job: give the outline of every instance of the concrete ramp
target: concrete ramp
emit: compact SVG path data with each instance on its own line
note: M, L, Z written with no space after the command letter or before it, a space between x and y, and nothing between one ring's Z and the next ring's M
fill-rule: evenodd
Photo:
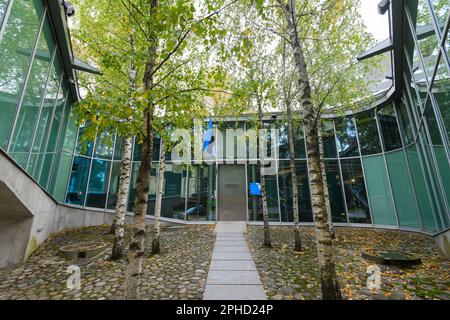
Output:
M30 256L37 248L43 242L53 233L68 228L102 224L108 221L106 217L109 213L73 208L59 204L16 163L0 148L0 268L20 263Z

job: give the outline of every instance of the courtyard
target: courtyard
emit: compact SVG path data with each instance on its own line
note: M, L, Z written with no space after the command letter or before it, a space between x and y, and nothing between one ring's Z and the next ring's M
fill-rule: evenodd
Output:
M450 263L434 243L432 238L422 234L399 231L363 228L336 227L335 251L338 275L344 299L406 300L429 299L450 300ZM113 262L109 258L113 236L108 234L109 226L105 225L98 227L88 227L57 233L47 240L26 262L7 269L0 269L0 299L79 300L109 300L122 299L125 278L126 258ZM163 227L161 253L153 256L145 254L140 290L142 299L160 299L167 300L190 299L198 300L202 299L214 245L213 226L209 225ZM262 247L262 226L248 226L247 241L261 279L267 298L275 300L308 300L321 298L318 271L317 255L313 227L301 227L303 252L293 252L292 226L270 226L273 248ZM365 270L372 264L361 257L361 251L374 248L394 249L420 255L423 261L420 265L408 268L381 265L381 290L369 290L366 285L368 275ZM57 254L60 246L86 241L102 241L108 244L105 250L93 258L68 260ZM68 265L78 265L81 271L81 290L71 290L65 285L70 275L67 270ZM148 225L146 247L150 247L152 228Z

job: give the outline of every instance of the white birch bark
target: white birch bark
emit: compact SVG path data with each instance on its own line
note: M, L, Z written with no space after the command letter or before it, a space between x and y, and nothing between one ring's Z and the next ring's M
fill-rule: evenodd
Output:
M117 201L113 224L114 232L114 239L111 257L111 260L115 260L119 259L123 256L125 227L125 216L127 209L127 201L129 193L131 174L131 164L132 142L131 137L125 137L122 139L121 160L121 166L117 196Z
M335 262L332 243L332 239L329 225L324 192L324 184L320 162L319 128L316 119L317 113L312 102L311 90L306 63L301 45L299 41L297 27L297 17L295 11L295 0L277 0L281 6L287 23L295 64L299 77L299 89L302 107L304 127L306 136L307 154L309 165L312 205L314 219L320 276L322 294L322 298L326 300L342 299L335 268Z
M152 247L151 251L152 255L160 253L160 232L161 234L160 221L162 200L164 189L164 181L165 165L166 167L165 160L165 152L164 139L161 137L160 153L158 171L158 177L156 197L154 217L154 237L152 240Z

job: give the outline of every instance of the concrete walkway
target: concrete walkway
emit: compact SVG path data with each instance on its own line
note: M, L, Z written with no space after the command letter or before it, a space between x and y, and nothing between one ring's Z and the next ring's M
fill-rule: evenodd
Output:
M205 289L203 297L204 300L265 300L266 298L259 275L252 257L251 256L244 234L246 231L246 222L217 222L215 230L216 239Z

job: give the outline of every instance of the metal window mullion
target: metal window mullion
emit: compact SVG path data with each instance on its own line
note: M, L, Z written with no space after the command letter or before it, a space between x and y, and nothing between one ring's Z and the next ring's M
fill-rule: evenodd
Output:
M30 148L26 165L26 171L28 171L31 157L32 154L36 136L38 129L43 107L45 100L46 95L48 91L49 80L51 76L51 74L53 67L53 63L56 55L57 47L56 45L55 47L52 54L47 73L46 80L43 92L42 93L42 98L40 103L38 112L34 127Z
M339 170L341 183L341 191L343 195L343 198L346 216L347 223L349 223L349 216L348 212L347 201L345 191L345 185L343 177L342 170L340 155L338 150L337 141L337 137L336 133L335 122L333 118L332 121L333 123L334 137L336 148L336 152Z
M110 167L108 180L106 192L106 199L104 209L107 210L107 203L108 205L110 186L111 184L112 170L114 163L115 148L116 146L118 135L117 130L116 130L114 138L113 149L111 163Z
M33 47L30 57L29 63L25 78L21 89L19 101L17 102L17 106L12 128L11 128L6 151L10 153L11 144L13 139L15 129L16 129L17 122L22 106L27 85L31 72L33 65L35 55L40 37L45 21L46 21L47 7L45 7L43 11L39 26Z
M3 18L0 22L0 42L1 42L6 29L6 27L11 10L14 0L8 0L8 1L5 12L3 16Z
M92 152L90 157L87 158L90 159L87 180L85 191L85 197L83 207L86 207L87 199L89 190L89 186L91 174L92 167L94 158L97 141L98 131L93 142Z
M355 117L353 116L352 118L353 120L356 133L356 137L358 148L359 153L360 157L360 161L362 169L363 179L364 179L365 191L368 203L369 210L369 214L371 219L371 224L374 224L374 220L373 220L371 204L368 192L367 181L366 181L364 165L359 140L359 136L357 126L357 122Z

